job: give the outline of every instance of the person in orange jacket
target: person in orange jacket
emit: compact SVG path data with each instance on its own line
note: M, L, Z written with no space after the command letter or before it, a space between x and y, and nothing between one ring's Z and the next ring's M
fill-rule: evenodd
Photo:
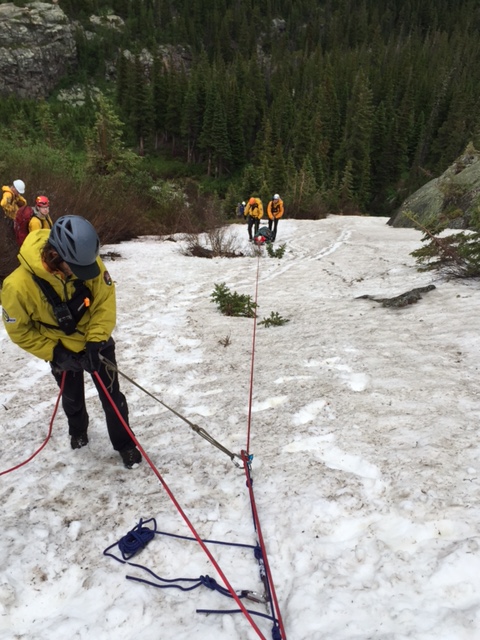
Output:
M259 227L260 221L263 217L264 212L263 209L263 205L260 198L251 197L248 202L246 206L244 211L244 215L247 219L249 240L253 243L253 235L257 234ZM252 234L252 229L254 229L254 234Z
M279 219L283 216L284 212L284 206L283 202L280 197L279 194L275 194L272 200L268 203L267 208L267 214L269 219L268 224L269 230L272 232L271 237L271 242L273 242L276 238L278 223Z

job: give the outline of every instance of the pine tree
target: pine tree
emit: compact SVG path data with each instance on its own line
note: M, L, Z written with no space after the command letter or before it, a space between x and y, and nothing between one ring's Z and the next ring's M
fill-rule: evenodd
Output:
M163 66L162 58L156 57L153 62L152 73L152 87L151 85L152 99L154 142L155 149L158 149L160 140L164 142L166 134L166 117L168 88L167 85L166 73Z
M231 151L231 164L233 169L237 169L242 167L246 160L246 149L244 132L242 127L243 113L243 107L242 96L237 84L236 77L231 74L226 89L227 93L226 102L227 129L229 137L229 143Z
M151 139L154 128L154 121L151 88L150 82L146 76L144 66L139 56L136 56L134 65L133 92L131 106L130 122L136 137L140 156L145 156L145 146Z
M166 93L167 97L165 111L165 128L166 136L171 142L171 147L172 153L176 153L176 143L180 140L181 132L181 119L178 115L182 113L184 99L185 95L186 83L184 75L170 70L166 74L165 78L166 82Z
M191 71L185 96L182 113L181 122L181 133L187 147L187 162L192 162L196 160L196 150L198 142L202 129L203 117L206 105L207 80L209 71L206 57L203 53L197 66Z
M345 167L351 162L353 174L353 187L355 200L362 209L369 202L371 191L371 171L370 162L371 139L374 116L372 101L372 93L364 72L360 71L356 77L348 109L342 146L342 153Z
M93 175L106 176L121 173L131 173L135 171L138 165L139 158L130 151L126 150L122 138L124 125L115 112L112 105L105 96L99 95L97 99L97 112L95 124L89 132L86 138L87 162L87 171Z
M49 104L44 101L39 101L36 116L41 133L42 139L47 145L53 148L59 148L62 146L60 132L59 134L58 126L54 118Z
M227 128L227 119L222 95L218 86L215 92L213 112L213 118L210 136L210 145L212 158L214 162L216 176L222 176L230 164L232 159Z

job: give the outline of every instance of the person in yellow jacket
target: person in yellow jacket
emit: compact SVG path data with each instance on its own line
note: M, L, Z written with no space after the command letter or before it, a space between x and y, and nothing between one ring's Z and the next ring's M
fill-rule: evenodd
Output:
M275 194L272 200L268 203L267 208L267 214L269 219L268 224L269 229L271 232L271 242L275 241L277 233L278 221L283 216L284 212L284 206L283 202L280 197L279 194Z
M13 227L18 247L21 247L25 239L30 232L44 228L51 229L53 224L49 214L49 199L45 196L38 196L34 207L24 206L18 210L15 218Z
M64 378L62 405L68 420L71 448L78 449L88 444L88 429L89 419L85 403L84 371L90 373L99 395L105 415L109 436L114 449L120 452L125 467L130 468L141 462L142 457L103 390L94 373L98 373L124 421L128 424L128 407L125 397L120 390L117 372L106 366L102 357L116 365L114 340L111 335L116 323L116 308L115 287L99 255L100 242L94 227L81 216L66 215L58 219L50 231L45 229L34 231L27 236L18 255L20 266L4 280L2 291L3 321L7 332L12 341L27 352L50 363L52 372L59 386Z
M260 221L263 217L264 212L263 209L263 205L260 199L261 198L251 197L248 202L246 206L244 211L244 215L247 219L249 240L253 243L253 236L257 234L259 227ZM252 228L255 231L252 234Z
M29 233L36 230L42 229L52 229L53 223L50 214L50 203L48 197L40 195L36 199L35 205L33 209L34 210L34 214L30 220L28 227Z
M2 207L5 214L5 217L13 221L19 208L27 204L27 202L23 195L26 189L25 184L22 180L14 180L12 186L2 186L2 198L0 202L0 206Z

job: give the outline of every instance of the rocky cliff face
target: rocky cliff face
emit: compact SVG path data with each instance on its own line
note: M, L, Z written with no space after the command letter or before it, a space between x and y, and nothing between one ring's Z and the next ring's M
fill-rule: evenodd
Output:
M416 226L409 216L413 216L418 222L424 224L432 220L439 220L449 219L449 228L469 229L472 218L478 218L480 207L480 153L470 144L465 151L441 176L430 181L406 199L397 211L390 219L388 224L395 227L412 227Z
M0 4L0 96L16 95L22 98L39 98L46 97L66 73L75 68L76 62L76 47L74 37L74 28L58 5L41 2L32 2L23 7L17 7L12 3Z

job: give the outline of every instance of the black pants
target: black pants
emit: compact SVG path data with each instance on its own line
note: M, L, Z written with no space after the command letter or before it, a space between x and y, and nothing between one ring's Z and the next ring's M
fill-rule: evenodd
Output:
M278 218L274 218L273 220L269 219L268 223L268 227L272 232L271 239L272 243L276 238L278 224L279 220ZM273 226L273 231L272 229Z
M249 239L252 240L254 235L258 232L260 221L259 219L249 215L247 217ZM252 227L254 229L254 233L252 236Z
M67 371L65 377L65 382L62 397L62 405L68 421L70 436L78 435L88 430L89 420L85 402L84 371L77 372ZM96 377L92 374L92 379L97 389L103 410L105 414L108 433L114 449L119 451L130 444L134 444L130 436L122 424L110 402L107 398ZM113 402L118 409L124 421L128 424L128 407L126 399L119 387L118 374L102 364L98 372L100 378L109 392ZM101 354L116 366L114 340L110 339ZM60 387L63 374L52 370L53 375Z

